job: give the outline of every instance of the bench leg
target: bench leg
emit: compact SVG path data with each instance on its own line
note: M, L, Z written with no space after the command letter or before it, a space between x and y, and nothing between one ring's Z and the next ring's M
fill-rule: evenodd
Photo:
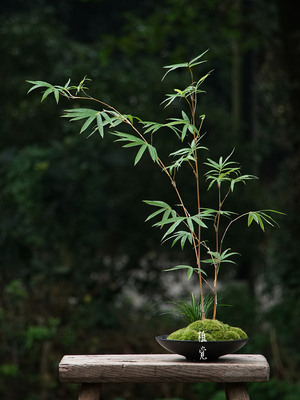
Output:
M250 400L246 383L226 383L225 386L226 400Z
M100 398L100 384L91 384L83 383L85 384L81 384L78 400L99 400Z

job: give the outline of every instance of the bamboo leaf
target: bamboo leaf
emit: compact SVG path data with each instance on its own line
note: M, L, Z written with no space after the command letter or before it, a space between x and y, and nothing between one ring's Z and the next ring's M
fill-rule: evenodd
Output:
M204 52L197 56L188 63L191 68L193 66L196 65L198 64L195 64L201 57L209 51L209 49L205 50ZM206 60L202 61L201 62L201 63L206 62Z
M165 210L163 215L162 220L168 220L168 219L171 214L171 209L166 209L168 210Z
M166 269L164 271L168 272L169 271L173 271L187 269L187 276L188 280L190 279L194 271L194 270L191 266L185 265L179 265L172 268Z
M131 147L145 145L145 142L140 138L136 136L122 132L118 131L114 131L116 132L112 132L112 134L120 138L115 141L118 142L129 142L122 147Z
M183 111L182 112L182 116L184 121L188 124L190 123L190 120L186 113Z
M139 162L145 151L147 147L146 143L145 145L142 145L139 150L136 156L134 161L134 165L135 165Z
M162 104L166 103L164 107L165 108L167 108L175 99L179 97L178 94L168 94L167 93L165 101L164 99L161 104Z
M267 209L269 210L250 211L248 214L248 226L250 226L253 220L258 224L263 231L265 231L265 229L264 222L268 224L273 227L276 225L279 226L277 222L268 214L271 213L275 213L281 215L286 215L283 213L275 210Z
M186 217L173 216L170 218L164 218L160 221L154 224L153 226L162 227L164 225L169 224L173 224L175 222L182 222L187 219L186 218Z
M204 223L202 219L204 217L202 217L198 215L194 216L191 217L192 221L193 221L200 226L204 228L208 228L206 224Z
M248 222L248 226L250 226L250 224L251 224L253 220L258 224L259 224L259 219L258 221L257 213L255 212L249 212ZM249 224L249 220L250 218L250 222Z
M163 235L162 240L168 236L172 233L174 232L174 231L177 227L177 226L183 221L179 220L175 222L169 227L169 228L165 234Z
M32 84L33 86L29 89L27 93L29 93L34 90L36 89L48 87L46 88L52 88L53 91L54 86L46 82L42 81L36 81L26 80L26 82Z
M168 74L173 71L179 68L184 68L188 67L188 63L178 63L180 64L175 64L162 67L169 70L164 74L164 76L162 78L162 82Z
M258 213L257 216L258 222L262 230L265 231L265 229L262 218L261 217Z
M93 116L95 117L98 112L97 110L82 108L75 108L77 109L72 109L64 110L64 114L63 117L68 118L70 118L70 121L74 121L87 118Z
M97 127L100 135L103 139L104 136L103 122L102 118L101 113L97 113L96 116Z
M219 252L208 251L207 253L210 257L210 258L203 260L200 261L203 263L210 264L215 266L220 265L223 263L229 263L236 264L236 262L230 259L232 256L239 255L239 253L235 252L230 252L231 249L229 248L225 250L220 254Z
M90 116L85 122L82 126L80 132L81 133L85 131L91 124L95 119L96 117L96 115L92 116Z
M188 269L187 270L187 278L189 281L192 276L193 272L194 272L192 268Z
M160 209L149 215L145 221L149 221L151 219L155 217L161 213L164 212L165 209L163 208L161 209Z
M70 77L64 86L65 89L68 89L69 85L71 81Z
M189 126L187 125L185 125L182 130L181 141L183 142L184 140Z
M59 102L59 93L58 89L54 89L54 95L57 105Z
M42 99L41 97L41 102L43 102L48 96L50 94L53 92L53 88L51 87L49 87L43 94Z
M166 202L160 201L148 200L144 200L145 203L149 205L158 207L167 208L171 208Z
M188 240L191 245L192 245L193 241L191 232L185 231L179 231L177 232L168 239L174 239L171 246L173 247L180 239L181 247L183 249L187 240Z
M147 145L149 153L153 161L156 162L158 161L158 155L155 147L149 144Z
M145 130L145 134L150 132L154 133L160 129L160 128L165 126L165 124L162 124L154 122L149 122L149 121L147 122L143 122L144 127L148 129Z

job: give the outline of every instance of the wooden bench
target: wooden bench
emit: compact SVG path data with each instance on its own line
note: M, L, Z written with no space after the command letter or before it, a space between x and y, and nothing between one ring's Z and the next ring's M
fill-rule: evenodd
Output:
M227 400L249 400L247 383L269 381L269 365L266 359L261 355L251 355L237 354L223 356L217 362L206 363L188 362L184 357L172 354L127 354L123 355L67 355L63 357L59 365L59 371L60 381L66 383L81 383L79 400L99 400L101 383L121 383L128 382L141 383L145 382L168 383L219 382L224 384L225 391Z

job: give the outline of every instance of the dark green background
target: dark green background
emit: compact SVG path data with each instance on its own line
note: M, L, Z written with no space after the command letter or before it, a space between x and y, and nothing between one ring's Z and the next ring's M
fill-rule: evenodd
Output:
M158 305L171 298L168 292L169 278L161 270L189 256L160 245L160 233L143 222L149 211L142 199L169 199L170 194L163 178L150 162L144 161L134 169L132 153L125 152L108 137L103 142L96 136L88 140L78 135L78 128L59 117L70 103L62 101L57 108L53 99L41 104L38 93L27 95L27 80L43 80L62 85L70 78L77 83L86 75L91 79L91 93L127 112L147 120L176 116L177 108L166 111L160 105L164 95L181 84L176 73L161 83L164 65L187 61L209 48L203 71L214 70L205 85L206 94L201 97L199 112L206 114L205 129L211 157L229 154L235 146L235 159L243 164L243 172L258 175L261 180L236 193L231 204L234 209L274 208L288 213L280 221L281 229L270 229L264 234L257 228L248 231L245 224L237 225L229 238L233 250L241 252L237 267L224 270L220 277L223 283L222 302L233 306L220 308L218 317L245 329L251 338L244 351L266 354L271 366L272 379L270 383L250 386L251 394L257 399L299 399L299 377L299 236L300 172L299 168L300 52L299 3L295 1L199 0L124 1L76 0L6 0L0 4L1 149L0 155L0 397L6 400L76 399L76 388L59 385L57 377L58 362L64 354L142 352L161 352L153 337L174 329L181 323L155 311ZM199 391L206 399L217 400L222 398L219 386L207 385L124 386L104 390L103 399L120 399L199 398Z

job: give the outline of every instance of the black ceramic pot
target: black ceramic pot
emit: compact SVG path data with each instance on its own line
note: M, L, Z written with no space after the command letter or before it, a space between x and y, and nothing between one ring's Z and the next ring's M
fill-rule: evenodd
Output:
M164 348L170 352L181 355L185 356L187 360L193 361L204 362L217 360L222 355L234 353L245 345L248 339L223 341L211 341L201 342L197 341L171 340L167 339L168 335L161 336L157 336L156 339L159 344Z

